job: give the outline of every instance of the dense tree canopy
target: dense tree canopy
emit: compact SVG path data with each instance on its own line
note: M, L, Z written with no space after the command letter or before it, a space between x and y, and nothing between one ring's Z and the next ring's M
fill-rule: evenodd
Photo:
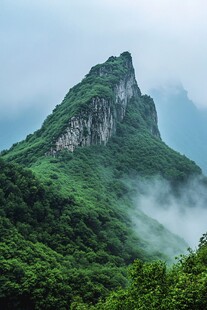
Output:
M134 309L153 310L157 309L162 310L200 310L207 309L207 301L206 297L207 291L207 248L206 235L200 240L199 249L195 251L189 250L188 255L183 255L178 258L178 262L168 269L163 261L158 261L145 263L137 260L133 263L129 270L130 281L127 289L122 289L112 293L110 295L105 301L100 301L96 306L92 306L79 302L74 303L74 309L78 309L121 310L121 309L128 310Z

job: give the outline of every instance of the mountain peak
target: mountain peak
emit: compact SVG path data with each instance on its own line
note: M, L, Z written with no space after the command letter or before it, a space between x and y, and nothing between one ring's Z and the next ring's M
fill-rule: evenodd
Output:
M96 65L92 67L89 73L86 77L93 76L99 76L101 77L111 75L115 75L128 74L130 73L135 75L132 60L131 54L128 52L122 52L119 57L113 56L109 57L107 61L101 64Z
M119 57L125 60L125 61L128 66L132 66L133 68L132 58L131 53L127 51L126 51L122 53L121 53Z
M106 145L109 139L117 133L117 129L120 123L126 122L126 115L131 107L133 119L128 125L133 127L137 130L146 130L156 138L160 138L159 131L157 125L157 115L153 100L147 96L142 96L141 92L137 84L131 54L128 52L124 52L117 57L111 55L106 62L92 67L90 71L80 83L71 88L60 105L57 105L52 114L47 117L43 124L42 128L33 134L28 136L24 141L15 146L15 156L22 151L21 145L25 143L28 147L28 154L34 147L35 153L41 154L54 155L64 149L72 152L78 147L83 147L93 145Z
M50 151L53 154L63 149L67 149L73 152L77 146L87 146L99 144L106 145L110 137L116 133L118 123L123 121L129 103L134 97L138 102L141 97L141 93L137 84L131 56L129 52L124 52L118 57L111 56L105 63L94 66L85 78L75 89L76 97L83 96L85 100L77 106L77 110L72 117L68 119L67 125L63 132L58 136ZM70 101L71 93L70 91L67 96L67 100Z

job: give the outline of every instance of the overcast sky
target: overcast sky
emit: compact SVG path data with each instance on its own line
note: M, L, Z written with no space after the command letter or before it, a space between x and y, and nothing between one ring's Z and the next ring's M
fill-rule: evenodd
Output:
M175 83L181 83L187 91L189 96L198 107L207 107L207 89L206 85L207 75L207 0L86 0L0 0L0 118L7 117L13 117L25 109L29 109L34 107L46 115L62 100L69 88L80 81L93 65L103 62L111 55L117 56L122 52L128 50L132 55L138 83L143 93L148 93L150 89Z

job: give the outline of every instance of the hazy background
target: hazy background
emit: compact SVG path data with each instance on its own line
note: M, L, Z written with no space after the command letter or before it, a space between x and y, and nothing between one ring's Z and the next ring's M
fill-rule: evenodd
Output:
M182 237L193 250L197 247L202 234L206 233L207 203L206 185L198 178L193 178L186 184L180 187L178 192L175 192L169 182L159 177L154 177L154 179L148 180L136 180L138 195L134 198L135 208L130 214L133 222L137 222L136 229L139 234L143 234L150 240L156 237L152 235L152 229L149 227L142 224L136 216L136 212L140 210L166 227L172 232ZM162 240L156 240L156 241L160 250L162 247Z
M181 84L173 85L168 84L164 86L150 91L151 96L154 98L159 119L159 127L162 139L170 146L174 149L185 155L196 162L201 167L204 174L207 175L207 146L206 142L207 138L207 109L198 109L195 105L189 98L187 93Z

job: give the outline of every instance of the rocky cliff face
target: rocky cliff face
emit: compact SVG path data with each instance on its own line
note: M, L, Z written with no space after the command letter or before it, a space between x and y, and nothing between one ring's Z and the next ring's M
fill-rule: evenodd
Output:
M53 147L50 152L53 154L63 149L67 149L72 152L78 146L87 146L101 144L105 145L108 141L110 137L116 133L117 123L123 121L126 111L127 105L132 97L139 98L141 97L141 93L137 84L130 54L128 53L122 53L125 54L123 65L125 70L124 74L120 74L120 78L115 83L110 85L113 95L112 99L105 96L95 96L91 98L86 110L85 108L81 110L77 114L70 118L64 131L53 144ZM107 78L113 75L113 66L110 66L108 62L104 64L92 68L88 76L92 73L95 78ZM152 117L154 121L157 125L157 120L156 109L152 113ZM112 62L118 58L112 57L108 59ZM152 134L156 135L152 128Z
M106 144L111 135L115 133L116 129L116 118L113 112L112 103L108 100L101 98L96 97L91 100L88 112L82 112L78 115L73 117L69 120L68 126L65 131L58 139L55 144L55 152L65 148L73 152L76 146L88 146L92 144Z

